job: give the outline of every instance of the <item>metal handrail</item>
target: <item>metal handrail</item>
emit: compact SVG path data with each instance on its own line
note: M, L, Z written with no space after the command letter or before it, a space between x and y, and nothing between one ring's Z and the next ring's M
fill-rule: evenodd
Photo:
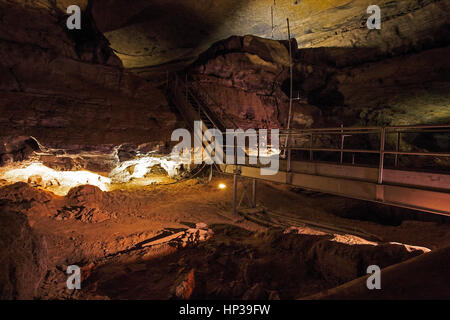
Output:
M287 154L288 171L290 171L292 158L292 150L309 151L310 155L310 162L314 159L314 152L336 152L341 154L340 163L343 164L343 154L348 153L379 154L378 177L378 184L383 184L383 176L385 155L395 155L395 167L398 167L399 160L399 156L417 156L440 157L450 157L450 153L446 152L418 152L400 151L401 135L409 133L445 133L450 132L450 124L445 125L433 125L391 126L381 127L377 126L367 127L350 127L322 128L296 129L280 130L279 135L280 138L292 139L298 137L308 137L309 141L309 147L298 147L289 145L279 146L280 153ZM374 134L379 135L380 146L378 150L356 149L345 149L343 137L351 135L372 135ZM318 148L313 146L315 136L337 135L341 136L341 148ZM219 129L218 124L212 119L208 113L212 111L206 110L204 105L188 87L187 83L182 80L175 74L176 89L178 89L180 84L184 85L186 92L186 99L189 94L196 102L199 109L199 114L201 111L215 127ZM196 82L201 92L207 96L222 112L235 127L234 130L239 128L218 103ZM387 135L397 135L395 150L387 150L386 145ZM260 136L257 130L254 134L246 134L247 137ZM229 133L225 132L222 134L226 135Z
M199 109L199 113L201 113L206 116L209 121L217 128L219 128L217 123L211 117L208 113L203 105L191 91L187 86L187 83L180 78L176 73L174 73L175 83L173 93L177 96L177 100L181 100L179 102L186 99L186 101L182 102L190 106L190 104L187 100L188 95L192 97L195 101L197 104ZM181 92L184 88L185 92L186 93L181 93ZM180 112L185 113L184 110L179 110ZM179 97L184 96L185 99Z
M280 133L280 138L292 136L309 137L309 147L288 146L286 149L280 144L280 151L287 150L287 164L288 172L290 171L292 158L291 150L310 151L310 161L313 161L313 152L326 152L347 153L358 153L379 155L378 176L378 184L383 184L384 170L385 165L384 162L386 155L395 155L395 166L398 167L398 159L399 155L408 156L447 157L450 157L450 152L422 152L400 151L400 134L408 132L406 131L391 131L400 128L398 127L380 127L358 128L351 127L347 128L339 127L341 128L328 128L310 129L290 130L290 134L285 132ZM353 149L345 148L343 143L341 143L341 148L328 148L314 147L312 137L331 135L337 134L342 136L350 134L379 134L380 147L377 149L370 150L366 149ZM424 126L401 126L401 130L414 130L414 133L421 129L433 129L433 132L448 132L444 129L450 128L450 125ZM395 150L386 149L386 141L387 135L397 134L397 142ZM254 134L247 134L246 136L251 137L260 136L257 130ZM428 133L431 131L419 131L423 133Z
M398 157L401 155L417 156L440 157L450 157L450 153L446 152L412 152L400 151L400 134L409 132L407 131L398 131L401 130L413 130L416 132L421 129L430 129L437 130L435 132L448 131L443 129L449 129L450 125L438 125L434 126L430 125L421 125L417 126L378 127L362 128L333 128L309 129L297 130L293 133L288 134L282 133L287 136L294 134L305 136L308 136L308 132L311 138L309 148L293 147L289 147L288 150L295 150L310 151L310 160L313 160L313 152L340 152L342 160L342 153L356 153L379 154L378 181L378 184L383 184L384 161L387 154L395 155L395 166L398 167ZM313 148L312 138L313 134L318 135L338 134L342 136L349 133L356 134L369 134L378 133L380 137L380 146L379 150L351 149L345 149L342 143L340 148ZM397 134L396 150L386 150L386 138L388 134ZM292 159L291 152L288 152L288 168L290 168ZM422 133L426 133L430 131L418 131Z
M341 127L323 128L319 128L297 129L292 129L286 130L288 129L281 130L284 132L290 131L299 132L306 132L327 131L331 131L352 130L378 130L384 127L386 130L397 129L435 129L450 128L450 123L445 125L422 125L388 126L383 127L379 126L363 127Z
M211 100L213 104L221 110L223 115L225 115L226 119L234 126L233 130L234 129L240 128L228 114L224 108L219 104L216 102L214 98L212 98L210 94L203 88L199 82L195 82L197 85L198 89L200 89L201 93L205 94L209 100ZM194 83L193 81L192 83Z
M200 112L207 117L208 120L218 129L220 129L220 125L213 119L209 113L209 109L208 111L204 106L194 94L188 89L188 94L194 99L198 106Z

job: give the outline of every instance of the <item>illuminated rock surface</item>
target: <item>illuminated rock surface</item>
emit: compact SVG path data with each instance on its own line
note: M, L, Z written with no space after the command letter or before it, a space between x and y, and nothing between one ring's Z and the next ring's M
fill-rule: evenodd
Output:
M441 297L450 290L440 273L448 267L449 228L442 218L316 193L306 193L272 184L258 183L258 204L282 213L266 214L261 224L232 214L233 182L229 177L208 177L209 171L190 179L182 179L181 165L168 158L172 129L186 126L165 90L173 70L188 78L193 90L229 127L256 128L286 128L289 105L290 83L286 18L290 19L293 50L293 128L332 126L438 124L450 121L449 1L443 0L378 1L382 12L382 30L367 30L369 0L275 0L168 0L38 1L0 0L0 216L1 298L82 299L158 299L179 298L298 299L343 285L345 287L318 297L348 297L359 294L361 279L345 283L366 274L367 264L379 264L387 272L387 286L415 275L408 274L409 267L423 275L428 268L432 276L428 298ZM448 134L402 136L402 147L420 151L448 150ZM74 293L66 288L66 267L78 263L84 275L83 291ZM81 31L68 31L65 27L67 5L78 4L83 11ZM427 163L428 169L449 168L444 160L438 165L434 158ZM393 299L405 298L404 293L393 290L386 296ZM355 147L362 148L377 142L356 140ZM48 250L38 234L45 236ZM421 295L412 290L412 298ZM313 228L299 220L318 226Z
M209 47L213 42L227 38L232 35L253 35L272 38L271 8L274 4L274 0L228 0L220 1L208 0L202 1L190 0L181 2L174 0L138 0L131 3L125 0L117 1L110 0L94 3L93 15L100 30L104 32L126 67L134 68L152 66L180 59L191 59ZM276 0L274 10L274 23L273 38L279 40L287 40L286 18L290 18L292 36L298 40L300 48L332 47L355 48L378 48L383 53L403 52L448 41L448 33L447 14L450 9L447 0L435 1L403 0L394 2L385 0L377 3L381 9L384 23L381 32L367 30L366 21L369 16L366 12L369 5L374 4L367 0L354 1L344 0L331 0L327 1L305 0L296 2L289 0Z

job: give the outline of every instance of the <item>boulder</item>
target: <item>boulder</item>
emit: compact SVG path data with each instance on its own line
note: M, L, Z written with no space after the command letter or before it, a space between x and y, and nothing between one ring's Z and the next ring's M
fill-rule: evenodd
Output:
M19 213L0 208L0 259L2 262L0 265L0 300L25 299L32 299L36 297L37 291L47 271L47 262L48 264L46 242L44 238L35 233L29 225L27 218L24 214Z
M245 292L242 298L242 300L265 300L269 297L267 297L267 292L264 290L263 285L262 283L257 283L254 285Z
M58 210L58 212L55 216L55 220L66 220L71 219L80 220L81 222L94 223L102 222L116 216L115 214L104 209L103 200L104 195L102 190L95 186L89 185L82 185L71 189L66 196L66 206Z
M28 202L35 202L46 203L52 200L52 196L47 192L33 187L24 182L19 182L0 188L0 199L5 200L15 203Z
M38 142L34 138L25 136L12 137L8 136L9 137L0 137L0 166L8 163L21 161L26 160L36 151L40 149Z
M84 185L75 187L70 190L67 195L68 203L69 205L78 206L97 206L101 205L103 198L103 191L99 188L95 186L89 185Z
M346 243L346 241L337 237L333 241L323 240L318 242L313 245L309 253L309 257L315 272L319 272L324 278L330 281L336 281L340 283L350 281L363 275L367 274L367 268L371 265L376 265L382 268L404 261L430 251L429 249L421 247L416 247L398 243L374 243L363 241L357 245L354 243ZM353 241L358 238L353 237Z
M180 277L180 281L176 284L174 289L175 293L175 295L178 299L187 300L191 297L195 289L195 269L191 269L188 273L182 274Z
M214 112L227 128L232 128L238 126L244 129L253 128L286 128L289 111L289 61L289 42L266 39L248 35L243 37L232 37L216 43L199 58L190 70L193 89L198 98ZM320 110L316 107L306 103L306 97L294 101L292 112L293 119L291 127L311 127L320 118ZM296 48L296 42L292 39L292 47Z

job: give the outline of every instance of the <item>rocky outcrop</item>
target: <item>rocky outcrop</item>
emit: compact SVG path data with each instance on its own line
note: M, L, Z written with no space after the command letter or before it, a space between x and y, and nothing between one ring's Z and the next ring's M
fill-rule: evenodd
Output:
M216 41L235 35L253 34L257 36L279 40L287 39L287 27L286 18L289 18L291 33L299 42L299 48L313 48L366 49L355 56L358 60L363 59L401 54L441 46L449 41L450 34L448 20L449 2L445 0L382 0L375 3L370 0L349 1L345 0L329 0L325 1L307 0L298 1L286 0L254 0L242 1L224 0L220 1L206 0L200 2L196 0L137 0L132 2L125 0L106 0L93 2L93 16L99 28L106 36L127 68L143 68L158 65L165 67L168 62L191 61ZM382 30L369 30L366 25L369 15L366 8L375 4L381 8ZM353 57L345 57L346 61L353 61Z
M450 277L448 270L450 267L450 247L445 247L388 267L382 270L381 290L367 290L367 282L370 275L362 277L346 283L337 287L305 298L306 299L341 300L431 300L437 299L442 300L450 298Z
M115 214L108 212L103 209L103 192L98 187L89 185L83 185L71 189L67 195L66 201L67 205L60 209L55 217L59 220L76 219L82 222L95 223L101 222L116 216Z
M0 137L0 165L3 165L7 163L21 161L28 159L33 153L35 151L39 150L39 146L37 141L31 137L20 136L18 137Z
M0 266L0 299L4 300L21 299L32 299L36 297L37 291L47 271L47 248L44 238L36 234L31 228L25 215L5 209L4 207L0 207L0 258L2 262Z
M10 211L19 212L27 215L28 216L34 215L39 216L50 216L56 213L56 207L54 201L54 195L51 193L34 187L24 182L18 182L0 188L0 199L2 199L2 204L5 208L9 208ZM30 220L30 224L32 224L33 220Z
M450 64L446 57L450 52L449 46L377 60L371 60L364 50L326 48L294 50L293 91L293 110L291 128L300 128L343 125L348 126L382 126L449 123L450 115ZM192 78L192 85L198 96L214 111L218 114L227 127L235 127L229 120L230 116L236 125L245 128L286 128L288 119L290 83L287 43L250 36L234 37L218 42L201 55L189 72Z
M118 144L126 142L142 143L152 141L166 141L176 123L176 117L170 110L163 94L146 81L135 76L122 69L120 61L108 46L108 42L97 29L86 8L83 14L83 25L80 31L68 31L65 26L65 11L63 2L56 8L53 1L35 3L1 0L0 5L2 16L0 23L0 114L1 136L30 135L49 146L55 145Z
M222 120L229 128L240 127L245 129L250 128L282 128L287 126L289 108L289 41L277 41L251 36L243 37L232 37L214 44L209 50L202 54L190 70L194 91ZM308 127L318 120L320 113L319 109L309 105L304 101L296 100L293 106L293 123L291 127ZM295 56L296 42L292 40L292 51Z
M432 124L449 122L448 47L450 36L447 14L450 8L447 0L425 0L378 1L382 20L381 30L368 30L366 23L370 15L366 9L373 4L370 0L357 1L335 0L327 1L251 0L244 4L231 1L205 1L201 5L196 1L184 1L182 5L177 1L139 0L130 4L126 1L106 1L92 4L92 14L97 24L117 51L125 66L149 77L157 74L166 76L165 72L193 62L201 52L199 61L204 67L193 72L200 76L195 79L211 97L203 97L211 108L222 114L227 112L241 127L287 127L287 97L289 93L289 78L286 61L286 52L271 44L268 52L263 41L256 41L245 48L241 37L233 37L225 41L218 41L234 35L250 34L276 40L287 40L286 18L289 18L291 35L299 41L294 74L294 105L293 126L301 128L324 125L373 125ZM321 115L325 118L323 122L317 122Z
M450 63L446 58L450 52L450 46L440 48L435 48L416 53L411 53L400 56L362 63L356 59L351 63L343 58L357 56L358 50L341 50L339 55L332 49L308 50L310 49L299 50L295 69L294 78L300 95L311 104L320 108L325 118L324 121L332 124L357 125L361 126L370 125L382 126L391 125L438 124L448 123L450 117Z

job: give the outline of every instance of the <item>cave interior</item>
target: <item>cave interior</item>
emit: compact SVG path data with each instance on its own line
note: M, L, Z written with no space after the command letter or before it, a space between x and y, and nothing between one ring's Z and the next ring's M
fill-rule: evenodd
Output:
M0 300L209 300L450 299L450 29L448 0L219 0L0 0ZM81 279L69 278L79 272Z

